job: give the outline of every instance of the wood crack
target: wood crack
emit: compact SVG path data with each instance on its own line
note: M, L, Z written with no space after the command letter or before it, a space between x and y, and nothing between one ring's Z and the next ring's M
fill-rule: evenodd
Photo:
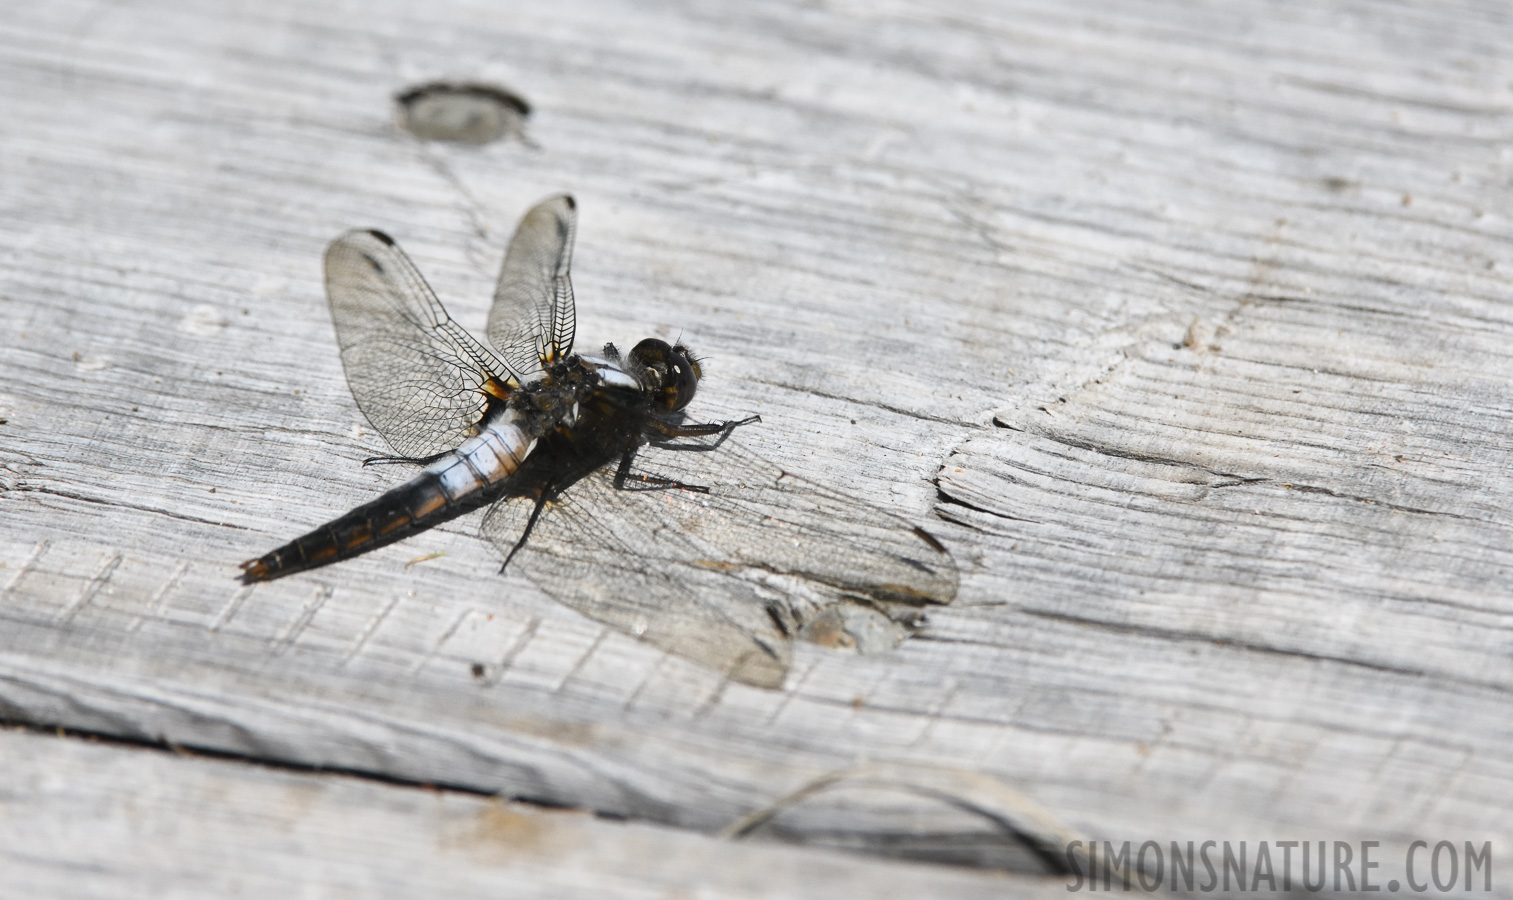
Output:
M751 382L810 395L838 402L880 409L890 413L914 419L959 427L977 427L976 423L962 420L930 415L917 408L906 408L844 395L828 393L814 388L797 385L791 383L752 378Z
M114 732L107 732L48 725L24 720L0 719L0 728L88 741L93 743L150 750L186 756L246 763L273 770L306 774L335 775L397 787L419 789L432 793L451 793L483 797L499 797L500 793L466 785L441 781L422 781L365 769L327 765L306 764L270 756L237 752L192 744L177 743L162 737L153 739ZM562 807L518 797L510 797L514 801L549 809L557 809Z
M1240 484L1264 483L1272 480L1264 477L1247 476L1215 469L1182 460L1118 448L1088 440L1077 439L1040 429L1034 429L1031 433L1062 445L1096 453L1100 455L1146 463L1164 465L1195 470L1226 481L1219 484L1202 485L1208 487L1225 487Z
M1457 513L1393 503L1357 495L1342 493L1326 487L1291 483L1278 482L1282 487L1304 493L1326 495L1334 498L1348 500L1382 507L1390 510L1414 514L1442 517L1485 524L1492 524L1490 520L1478 518Z
M1119 623L1065 613L1021 607L1020 612L1032 617L1118 633L1186 643L1204 643L1273 655L1330 663L1410 678L1431 678L1493 690L1505 694L1513 693L1513 686L1459 677L1445 672L1413 667L1398 666L1366 660L1280 647L1253 641L1159 628L1154 626Z
M18 485L10 488L9 492L18 493L36 493L114 508L143 512L195 523L243 531L251 531L248 527L225 522L214 521L158 508L126 503L45 487L29 485Z
M937 486L937 502L953 506L957 506L1000 519L1023 522L1031 524L1042 525L1046 523L1040 521L1019 517L1005 512L976 505L953 495L947 489ZM967 522L959 520L953 517L948 517L949 520L981 532L982 529ZM944 514L944 510L936 509L938 515Z
M1093 441L1072 438L1039 428L1028 428L994 417L995 427L1044 438L1058 444L1110 457L1151 464L1164 465L1198 471L1221 480L1199 486L1214 490L1235 487L1274 485L1307 494L1316 494L1363 503L1410 514L1434 516L1484 524L1493 524L1491 520L1447 511L1397 503L1339 491L1323 486L1283 482L1271 477L1245 475L1208 467L1178 459L1117 448ZM1016 518L964 502L941 489L940 493L943 498L977 511L1012 519Z

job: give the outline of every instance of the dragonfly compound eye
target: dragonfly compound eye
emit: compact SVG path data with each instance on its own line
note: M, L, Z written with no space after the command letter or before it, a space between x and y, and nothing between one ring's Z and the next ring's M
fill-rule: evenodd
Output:
M658 404L668 411L682 410L692 400L701 373L697 363L683 346L673 347L660 339L648 338L637 344L630 354L630 361L644 370L646 382L659 393Z

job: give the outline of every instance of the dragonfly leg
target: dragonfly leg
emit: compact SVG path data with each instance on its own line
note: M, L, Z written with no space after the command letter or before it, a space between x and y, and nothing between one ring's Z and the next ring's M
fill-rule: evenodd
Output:
M635 491L656 490L685 490L698 493L709 493L708 487L684 483L661 476L630 472L636 449L632 448L624 453L618 466L614 480L614 486L619 490Z
M536 499L534 507L523 531L507 555L505 560L498 573L503 575L516 554L524 545L539 519L551 495L551 490L543 488Z
M649 437L665 449L705 451L716 449L735 428L760 422L760 416L754 415L744 419L728 421L720 423L699 423L674 425L653 421L650 425ZM708 444L693 444L679 445L664 443L665 439L670 438L707 436L719 434L718 439Z

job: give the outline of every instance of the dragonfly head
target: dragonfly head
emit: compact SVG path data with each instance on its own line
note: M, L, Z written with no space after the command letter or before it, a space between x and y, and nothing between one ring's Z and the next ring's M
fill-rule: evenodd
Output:
M659 339L649 338L637 344L630 353L629 360L643 381L657 396L657 404L667 412L682 410L693 398L701 372L700 367L687 348L681 344L672 346Z

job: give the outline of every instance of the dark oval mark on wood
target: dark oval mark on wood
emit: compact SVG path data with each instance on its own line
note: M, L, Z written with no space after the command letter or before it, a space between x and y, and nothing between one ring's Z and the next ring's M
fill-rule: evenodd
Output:
M529 103L513 93L495 86L476 83L433 82L403 91L395 97L400 109L399 125L421 139L478 145L490 143L510 136L523 137L524 120L530 113Z

